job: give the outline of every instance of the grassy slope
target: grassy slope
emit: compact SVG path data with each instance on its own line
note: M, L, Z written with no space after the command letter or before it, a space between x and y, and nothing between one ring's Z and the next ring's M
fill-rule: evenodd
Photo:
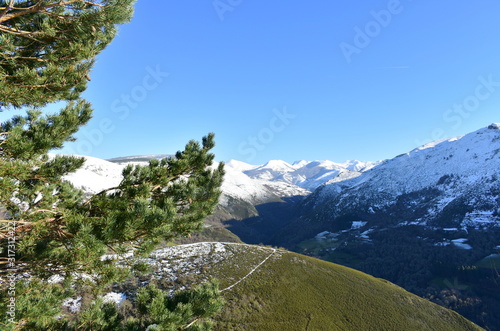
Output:
M216 330L383 330L482 330L456 313L416 296L391 283L339 265L284 251L278 251L255 272L246 279L231 289L223 292L227 302L223 311L216 319ZM210 273L221 280L221 288L227 287L246 274L269 254L273 250L249 246L231 246L236 254L212 267Z

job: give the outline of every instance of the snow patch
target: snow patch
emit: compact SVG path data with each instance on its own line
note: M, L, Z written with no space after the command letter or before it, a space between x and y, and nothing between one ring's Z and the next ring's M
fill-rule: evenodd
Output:
M60 276L62 275L55 274L53 275L47 280L49 284L50 283L53 284L60 283L64 281L64 277Z
M466 238L458 238L460 239L456 239L452 240L452 243L456 246L462 249L464 249L468 250L472 249L472 246L469 246L471 245L464 243L468 241L468 239Z
M63 300L62 304L63 306L68 308L70 312L75 313L79 312L81 307L81 301L82 297L80 296L76 298L68 298L64 300Z
M352 230L361 228L362 227L366 225L368 223L364 221L353 221L352 224L351 228Z
M103 302L112 302L116 304L119 307L124 300L126 299L126 295L123 293L110 292L103 296Z

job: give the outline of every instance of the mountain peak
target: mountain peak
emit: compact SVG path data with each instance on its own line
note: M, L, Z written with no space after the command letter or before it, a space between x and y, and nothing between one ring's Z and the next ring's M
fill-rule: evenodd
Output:
M487 127L489 128L487 129L494 130L500 130L500 123L493 123Z
M267 162L267 163L260 167L260 168L265 169L279 170L283 171L284 170L288 170L293 171L294 169L294 167L285 161L281 160L271 160Z
M259 166L249 164L242 161L234 160L236 159L230 159L226 164L227 166L239 171L245 171L253 169L258 167Z
M308 164L309 162L310 164L310 161L304 160L299 160L301 161L296 161L292 163L292 166L295 168L299 168L304 166Z

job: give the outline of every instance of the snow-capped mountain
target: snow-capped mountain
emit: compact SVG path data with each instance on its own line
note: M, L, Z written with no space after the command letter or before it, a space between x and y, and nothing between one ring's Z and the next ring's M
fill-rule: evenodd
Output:
M297 203L310 194L312 189L335 177L344 178L357 176L362 173L354 169L370 168L373 164L356 161L339 164L328 161L300 161L291 165L283 161L275 160L262 165L251 165L240 161L232 160L226 163L224 180L221 188L222 192L218 205L212 215L205 220L207 228L211 234L199 234L205 240L211 240L223 238L227 240L239 240L237 236L248 242L257 243L265 241L268 235L273 233L283 226L294 214ZM83 189L87 197L109 188L117 186L122 178L121 173L126 165L147 165L149 159L153 158L170 157L169 155L142 155L129 157L112 158L112 162L91 157L87 157L84 166L76 172L65 177L77 187ZM254 225L260 228L254 230ZM231 232L225 228L230 227Z
M345 163L337 163L330 161L297 161L291 165L284 161L278 160L273 160L261 166L245 166L239 165L245 174L254 179L261 179L273 182L282 182L296 185L310 191L314 191L318 187L330 180L335 178L339 175L351 171L353 176L368 170L381 162L346 161Z
M293 247L303 241L315 238L349 242L353 240L369 241L375 236L383 236L384 231L391 228L409 228L414 234L416 226L426 233L426 244L441 246L450 245L464 249L473 249L474 245L468 244L469 233L486 232L496 229L500 230L500 124L494 124L466 135L427 144L379 164L362 173L344 170L306 197L299 205L296 217L285 225L270 240L271 244ZM500 237L486 250L491 254L495 253L495 247L500 244Z
M222 186L222 196L219 203L224 206L228 206L236 199L242 200L251 204L256 205L272 201L279 201L280 198L289 196L300 195L305 195L309 193L308 191L295 186L287 187L285 183L280 183L274 186L268 185L267 181L263 180L256 180L251 178L241 171L230 166L230 164L235 164L232 162L225 167L225 172L226 172Z
M225 169L226 173L222 188L223 193L220 202L223 207L229 207L237 201L242 201L249 206L253 206L271 202L277 202L284 198L296 196L306 196L317 187L337 176L344 178L347 172L350 176L358 176L362 171L373 167L376 163L353 161L349 161L343 164L336 163L329 161L300 161L291 165L284 161L278 160L273 160L263 165L252 165L236 160L232 160L226 163ZM68 175L64 178L85 191L88 196L119 184L122 178L121 174L125 166L129 164L146 165L149 159L156 158L169 157L171 156L170 155L146 155L123 157L106 160L84 156L86 161L83 167L76 172Z
M493 124L488 127L466 135L428 144L383 163L351 179L341 181L337 178L327 183L308 198L308 203L315 208L322 206L322 215L334 218L347 211L362 214L373 214L391 210L402 200L408 201L407 208L414 212L396 221L427 225L445 224L449 227L466 228L472 226L478 227L492 225L500 225L500 200L498 196L500 189L500 124ZM443 212L451 213L451 217L444 217ZM418 205L420 210L415 210Z
M466 135L428 144L392 159L380 162L348 161L342 164L329 161L299 161L292 164L279 160L272 160L263 165L251 165L240 161L232 160L226 163L226 174L222 189L221 206L229 209L239 204L239 208L251 209L258 205L281 201L285 198L298 196L307 197L302 206L304 218L330 222L343 215L350 215L355 218L366 219L368 228L373 219L380 219L383 214L386 224L417 224L462 229L472 226L481 227L499 224L500 200L498 196L500 189L500 124L493 124L488 127ZM65 177L90 195L119 184L123 167L129 163L144 163L148 156L117 158L111 162L89 157L83 168ZM257 215L254 211L243 215ZM404 209L404 213L395 210Z
M117 186L122 181L122 172L125 167L125 165L113 163L102 159L86 156L74 155L82 158L83 156L86 160L84 166L76 171L65 176L64 179L72 183L74 186L83 190L86 196L90 196L109 188Z

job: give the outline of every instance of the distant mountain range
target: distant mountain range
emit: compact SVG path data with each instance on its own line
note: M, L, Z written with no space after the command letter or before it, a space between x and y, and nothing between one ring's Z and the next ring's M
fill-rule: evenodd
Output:
M320 230L348 231L352 230L370 233L389 226L398 227L414 225L436 230L452 232L475 230L484 231L500 227L500 124L493 124L488 127L464 136L427 144L410 152L385 161L356 176L346 179L334 178L320 187L301 204L300 222L307 224L314 224L313 228ZM444 245L451 244L451 241L433 242ZM362 222L363 226L358 226Z
M412 151L389 160L374 162L350 161L339 163L328 161L298 161L292 164L279 160L273 160L263 165L251 165L240 161L232 160L226 163L226 176L222 187L223 195L220 201L220 207L227 214L219 220L225 221L246 219L260 215L256 208L262 205L292 202L295 214L280 231L286 234L288 227L293 232L298 223L303 230L291 237L280 241L290 244L313 237L324 231L351 231L353 221L364 226L354 226L355 231L372 232L385 226L397 226L414 225L448 231L466 231L471 227L478 230L499 226L500 208L499 196L500 188L500 133L499 124L493 124L488 127L467 135L427 144ZM146 164L149 159L168 157L173 155L162 154L123 157L106 160L88 157L84 167L66 178L89 194L94 194L104 189L117 185L121 179L121 171L126 164ZM453 243L445 240L434 244L448 245Z
M214 215L207 219L204 231L189 240L194 241L212 240L271 244L349 266L392 281L416 293L457 311L476 322L493 330L500 330L500 295L499 277L500 261L500 124L493 124L475 132L459 137L433 142L391 159L377 162L348 161L342 164L329 161L299 161L292 164L275 159L263 165L251 165L240 161L232 160L226 163L226 175L222 188L223 194ZM67 178L90 195L119 183L121 169L128 163L142 164L151 158L166 157L170 155L121 157L107 161L88 157L84 167Z

